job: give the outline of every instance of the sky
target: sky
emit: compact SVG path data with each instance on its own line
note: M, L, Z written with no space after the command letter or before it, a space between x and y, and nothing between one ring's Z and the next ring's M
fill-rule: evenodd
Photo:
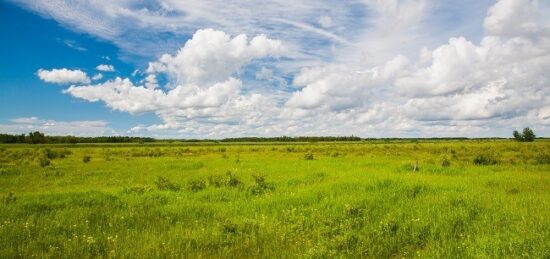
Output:
M0 0L0 81L0 133L25 133L36 130L52 135L98 136L107 135L149 136L159 138L203 138L291 136L428 137L511 137L511 131L529 127L539 136L550 136L550 19L550 0L466 0L462 1L424 0L265 0L232 1L222 0L94 0L52 0L48 1Z

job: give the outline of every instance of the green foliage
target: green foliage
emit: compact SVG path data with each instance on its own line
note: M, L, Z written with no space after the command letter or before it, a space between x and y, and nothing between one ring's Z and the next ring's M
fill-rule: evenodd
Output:
M38 165L42 167L46 167L50 165L51 163L50 159L45 155L42 155L38 157L37 160Z
M83 163L87 163L91 161L91 156L87 155L85 155L84 157L83 155L82 161Z
M254 195L261 195L274 190L274 186L272 183L266 182L265 177L260 175L252 175L254 181L253 185L249 188L250 193Z
M307 153L304 155L304 159L307 160L312 160L314 159L314 155L311 153Z
M196 192L196 191L200 191L206 188L206 184L205 180L201 179L191 179L188 184L189 190Z
M542 138L527 145L508 140L419 140L415 141L395 140L346 143L177 143L158 143L103 145L34 145L26 144L0 145L0 258L330 258L549 258L550 222L550 142ZM50 160L52 165L41 168L36 165L40 156ZM94 156L93 163L82 164L84 155ZM303 159L306 153L315 154L314 162ZM472 162L477 159L483 163L494 166L478 166ZM413 172L416 160L422 169Z
M489 153L485 152L486 153L481 153L475 156L474 160L473 161L475 165L494 165L498 163L498 161L496 157L493 153Z
M516 141L523 142L532 142L535 140L536 136L534 132L534 131L527 127L528 128L524 128L522 133L520 134L518 131L514 130L513 132L513 136Z
M443 158L441 162L441 166L444 167L449 167L451 165L451 161L447 158Z
M11 192L7 193L3 198L3 202L6 204L8 204L15 203L17 199L15 195Z
M166 178L159 176L155 182L155 184L159 190L178 191L182 188L177 184L173 183L169 180Z

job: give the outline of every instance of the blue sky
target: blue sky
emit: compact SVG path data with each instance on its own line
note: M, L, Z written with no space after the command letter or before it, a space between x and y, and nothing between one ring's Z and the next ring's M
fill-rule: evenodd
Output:
M7 36L0 43L0 132L21 133L36 130L58 135L132 135L162 137L201 138L296 135L356 135L366 137L508 136L512 130L530 126L540 135L550 136L549 66L550 62L550 24L546 18L550 3L535 0L465 1L407 0L294 1L276 0L243 2L174 0L140 1L15 1L0 1L0 33Z

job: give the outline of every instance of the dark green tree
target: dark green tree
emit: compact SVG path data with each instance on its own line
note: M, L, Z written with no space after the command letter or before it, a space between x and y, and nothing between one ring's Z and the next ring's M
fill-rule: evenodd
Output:
M523 136L516 130L513 131L513 136L516 141L521 141L519 142L523 141Z
M535 140L536 136L533 131L533 130L529 129L531 128L526 127L528 128L524 128L523 133L523 137L524 141L529 142L533 142Z

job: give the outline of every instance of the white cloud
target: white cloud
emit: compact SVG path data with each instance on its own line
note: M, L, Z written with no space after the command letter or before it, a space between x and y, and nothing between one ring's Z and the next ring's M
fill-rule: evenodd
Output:
M263 67L258 71L256 72L255 77L256 79L261 80L269 80L273 78L273 72L271 69L264 67Z
M246 35L242 34L232 38L224 32L211 29L206 29L202 30L198 30L188 42L174 56L167 54L162 55L158 61L150 63L147 72L150 73L167 73L173 81L178 84L183 84L190 83L199 84L222 81L229 77L245 64L249 62L253 59L271 56L278 56L284 53L284 49L280 41L269 39L264 35L256 36L249 41Z
M99 73L95 75L92 77L92 80L97 81L97 80L101 80L103 78L103 74L101 73Z
M38 77L45 82L52 83L66 84L71 83L89 83L90 80L86 73L80 70L71 70L64 68L60 69L54 69L50 70L40 69L37 72Z
M320 26L324 28L329 28L333 26L333 22L331 17L326 15L322 15L324 16L320 16L317 21Z
M303 0L290 2L279 0L262 1L260 9L257 1L166 1L160 3L156 9L147 5L111 2L85 10L88 4L79 2L76 6L83 7L83 18L63 17L57 19L115 42L128 51L137 53L145 49L163 49L144 40L122 41L120 35L133 35L129 26L113 25L123 20L145 31L182 33L188 36L197 28L214 27L222 30L205 29L197 31L175 54L156 55L138 86L128 79L118 78L97 84L71 86L65 92L80 99L103 102L112 109L133 113L153 112L163 121L156 125L140 125L132 130L190 136L281 135L432 136L475 136L508 135L511 129L530 126L546 134L550 133L550 87L550 24L547 19L548 3L534 0L501 0L488 9L486 17L461 17L459 12L446 10L464 6L463 13L475 13L489 1L469 1L452 4L427 0L367 0L344 2ZM25 3L56 18L60 12L51 6L65 6L58 3ZM105 19L94 25L82 22L94 17L92 13ZM259 35L250 39L241 32ZM362 12L367 14L360 17L354 14ZM166 43L172 50L177 47ZM287 88L286 81L293 81Z
M3 132L11 134L17 134L28 133L34 131L39 131L49 135L63 135L86 136L111 135L118 134L114 130L109 127L107 122L101 120L69 121L46 120L35 117L30 117L26 118L19 118L11 119L10 123L0 124L0 132Z
M107 72L114 72L115 70L113 65L101 64L96 67L96 68L98 71Z

